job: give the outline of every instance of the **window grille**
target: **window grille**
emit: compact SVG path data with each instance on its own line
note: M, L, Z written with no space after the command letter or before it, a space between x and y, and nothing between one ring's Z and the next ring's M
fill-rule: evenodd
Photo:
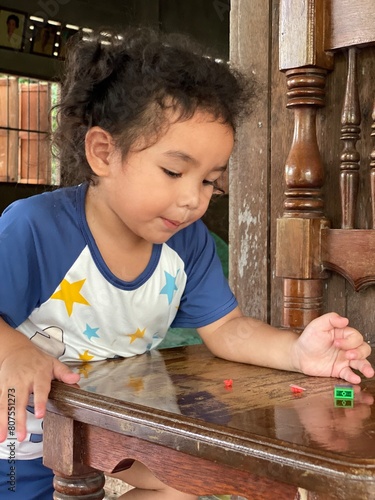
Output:
M51 152L50 136L56 121L55 114L50 112L53 106L57 103L60 85L57 83L1 74L0 79L0 181L33 184L59 185L60 181L59 163Z

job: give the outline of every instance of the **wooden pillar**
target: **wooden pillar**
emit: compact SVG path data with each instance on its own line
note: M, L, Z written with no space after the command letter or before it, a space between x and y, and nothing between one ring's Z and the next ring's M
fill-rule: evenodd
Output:
M286 185L283 217L277 220L276 275L284 278L284 299L282 315L282 326L301 329L322 312L323 287L320 248L320 239L321 229L328 224L324 217L323 208L322 190L324 179L324 171L316 139L316 114L318 107L323 105L326 71L318 68L302 68L287 71L288 101L287 106L293 109L295 126L293 141L285 167L285 181Z
M231 4L230 21L230 58L233 64L258 83L258 95L253 104L252 114L237 132L236 143L229 168L229 281L244 314L268 321L269 292L268 287L270 273L269 266L269 152L270 144L269 129L271 100L269 83L271 30L270 19L271 0L233 0Z
M323 46L324 14L324 0L281 0L280 9L280 28L279 35L280 47L279 60L280 70L285 71L287 80L287 107L294 111L294 136L289 155L285 165L285 188L283 216L277 220L276 265L276 275L284 279L284 293L282 311L282 326L301 330L313 319L322 313L323 289L323 277L320 250L321 229L327 226L329 222L325 219L322 192L324 177L324 170L317 142L316 129L316 114L319 107L324 106L326 71L332 67L332 58L324 52ZM299 23L295 22L297 10L299 14Z

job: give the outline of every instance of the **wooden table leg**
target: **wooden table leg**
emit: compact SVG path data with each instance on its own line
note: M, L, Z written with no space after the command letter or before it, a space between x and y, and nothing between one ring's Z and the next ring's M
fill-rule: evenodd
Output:
M105 495L104 487L105 481L104 474L100 472L93 472L86 474L82 474L75 476L66 476L54 470L55 475L54 480L54 487L55 491L54 496L54 500L64 500L80 498L84 496L85 500L102 500Z
M104 473L82 464L81 455L84 446L80 430L80 424L76 422L71 418L49 412L47 412L44 423L44 441L43 460L45 465L53 470L55 475L54 482L54 500L65 500L85 497L85 500L102 500L105 495L104 488L105 480Z

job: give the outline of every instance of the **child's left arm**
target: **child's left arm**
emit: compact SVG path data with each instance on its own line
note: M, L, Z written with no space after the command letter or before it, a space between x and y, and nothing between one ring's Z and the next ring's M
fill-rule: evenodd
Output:
M362 378L352 370L357 370L369 378L374 376L374 370L366 358L370 355L371 349L357 330L348 326L348 320L335 313L328 313L312 321L305 329L301 335L289 330L278 329L257 320L243 316L238 308L213 324L197 329L207 347L217 356L229 360L286 370L301 372L313 376L329 376L341 378L351 383L359 383Z

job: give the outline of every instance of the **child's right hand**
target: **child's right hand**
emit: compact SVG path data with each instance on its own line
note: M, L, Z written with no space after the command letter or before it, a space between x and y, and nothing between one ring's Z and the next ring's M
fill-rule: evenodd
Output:
M30 394L34 393L34 409L36 418L44 417L46 409L46 404L51 385L51 380L56 379L69 384L77 383L80 377L78 373L73 373L68 367L58 360L45 353L30 343L30 345L19 347L3 359L0 370L0 443L7 438L9 428L13 418L15 422L15 428L18 441L23 441L26 436L26 407L28 403Z

